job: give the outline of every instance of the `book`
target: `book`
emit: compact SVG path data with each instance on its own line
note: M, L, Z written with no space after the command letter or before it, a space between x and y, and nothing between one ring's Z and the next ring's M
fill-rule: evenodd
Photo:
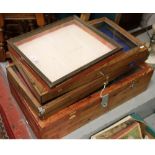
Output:
M119 121L107 128L92 136L91 139L142 139L142 134L140 124L134 120L131 116L128 116Z

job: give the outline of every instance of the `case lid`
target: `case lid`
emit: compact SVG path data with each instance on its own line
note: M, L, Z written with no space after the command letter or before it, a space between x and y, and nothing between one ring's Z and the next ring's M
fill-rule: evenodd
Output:
M18 37L12 39L7 42L16 50L14 51L18 52L21 56L23 56L26 61L45 81L50 87L54 86L59 83L72 76L82 70L112 54L120 49L120 46L112 40L102 34L94 28L90 26L86 25L86 24L76 17L71 17L51 25L45 26L45 27Z

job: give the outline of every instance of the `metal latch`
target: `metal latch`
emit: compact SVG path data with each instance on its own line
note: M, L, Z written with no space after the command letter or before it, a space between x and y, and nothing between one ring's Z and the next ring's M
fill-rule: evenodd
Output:
M107 95L103 95L102 98L101 104L104 108L108 106L109 94L105 94Z
M102 107L104 107L104 108L108 106L109 96L109 94L102 95L103 91L105 90L106 86L108 83L109 82L105 82L104 85L104 86L100 93L100 96L102 100L101 103Z

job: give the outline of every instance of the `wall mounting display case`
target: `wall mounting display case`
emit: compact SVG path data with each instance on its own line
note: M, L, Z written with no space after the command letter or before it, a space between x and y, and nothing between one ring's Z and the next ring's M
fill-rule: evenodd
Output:
M118 76L123 73L134 67L134 63L142 62L146 59L148 55L148 51L146 47L138 40L121 28L116 24L109 20L105 18L99 20L94 20L86 25L82 23L77 18L73 17L45 27L45 28L40 29L16 38L10 40L8 43L10 54L13 61L18 68L27 84L32 92L35 96L41 105L45 105L51 100L70 92L73 96L69 98L69 102L64 98L68 105L73 103L93 92L103 86L104 82L113 80ZM32 58L33 53L34 54L42 59L41 63L45 72L55 77L58 72L64 75L62 78L59 76L60 79L55 81L54 83L50 83L45 77L46 74L42 75L34 65L33 62L38 63L39 58L34 57ZM81 63L81 67L84 61L83 59L87 60L87 65L80 68L74 72L74 71L66 75L63 71L68 71L67 66L72 70L76 65L80 67L79 63ZM106 28L110 27L108 33L101 31L100 27L102 27L103 23L106 23ZM57 36L61 39L60 43L64 48L64 52L62 47L59 47L59 43L57 39L51 42L52 38ZM59 52L54 54L50 56L46 53L53 53L53 50L50 48L57 48ZM80 52L78 47L85 49L82 57L82 54L75 55ZM78 92L80 91L82 95L78 94L76 90L80 87L85 85L87 89L81 88ZM27 57L23 54L27 51L32 54ZM53 65L61 66L62 69L56 69ZM70 38L66 37L66 33L69 33ZM56 60L51 58L56 56L58 58ZM104 54L98 59L97 57L101 54ZM69 25L70 29L66 31L66 29ZM71 91L75 90L74 95L71 92ZM56 46L49 46L54 43ZM39 50L34 50L35 48L39 48ZM30 58L32 62L29 65ZM90 51L91 55L87 56ZM66 66L62 63L69 64ZM76 39L80 37L84 39ZM87 88L91 85L91 89ZM76 94L80 96L76 98ZM67 60L72 59L72 62ZM103 51L100 53L100 49ZM95 86L91 84L93 82ZM98 84L95 82L98 81ZM48 40L47 42L44 40ZM37 46L33 45L37 44ZM35 51L39 51L38 53ZM107 58L107 54L109 55ZM52 64L52 68L50 67ZM61 104L63 105L63 101ZM64 46L69 45L66 47ZM64 54L69 53L71 54Z
M68 134L74 130L78 128L108 111L112 109L133 97L144 91L147 87L150 81L153 71L151 67L144 63L139 65L133 70L127 74L120 77L116 80L110 83L102 92L102 96L106 96L107 98L106 102L106 106L101 105L101 90L95 92L89 96L71 105L60 110L54 114L50 115L47 119L41 120L35 112L33 108L29 106L30 99L31 97L31 101L35 102L33 94L29 90L26 85L21 79L22 79L20 74L14 65L7 68L9 82L12 93L16 99L27 119L33 130L38 138L60 138Z

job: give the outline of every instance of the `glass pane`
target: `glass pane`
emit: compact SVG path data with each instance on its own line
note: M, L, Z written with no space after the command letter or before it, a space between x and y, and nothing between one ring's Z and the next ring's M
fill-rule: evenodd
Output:
M78 70L82 67L86 66L91 63L105 56L118 47L112 44L107 40L105 38L101 37L94 32L83 28L75 23L70 24L64 27L64 25L53 31L51 30L40 33L35 36L28 37L25 42L21 40L15 43L16 46L20 51L46 78L52 83L56 82L61 79Z
M137 46L137 45L132 42L127 38L113 28L106 23L102 22L103 23L97 24L95 26L96 28L105 34L109 37L114 40L120 45L123 47L123 51L127 51Z

